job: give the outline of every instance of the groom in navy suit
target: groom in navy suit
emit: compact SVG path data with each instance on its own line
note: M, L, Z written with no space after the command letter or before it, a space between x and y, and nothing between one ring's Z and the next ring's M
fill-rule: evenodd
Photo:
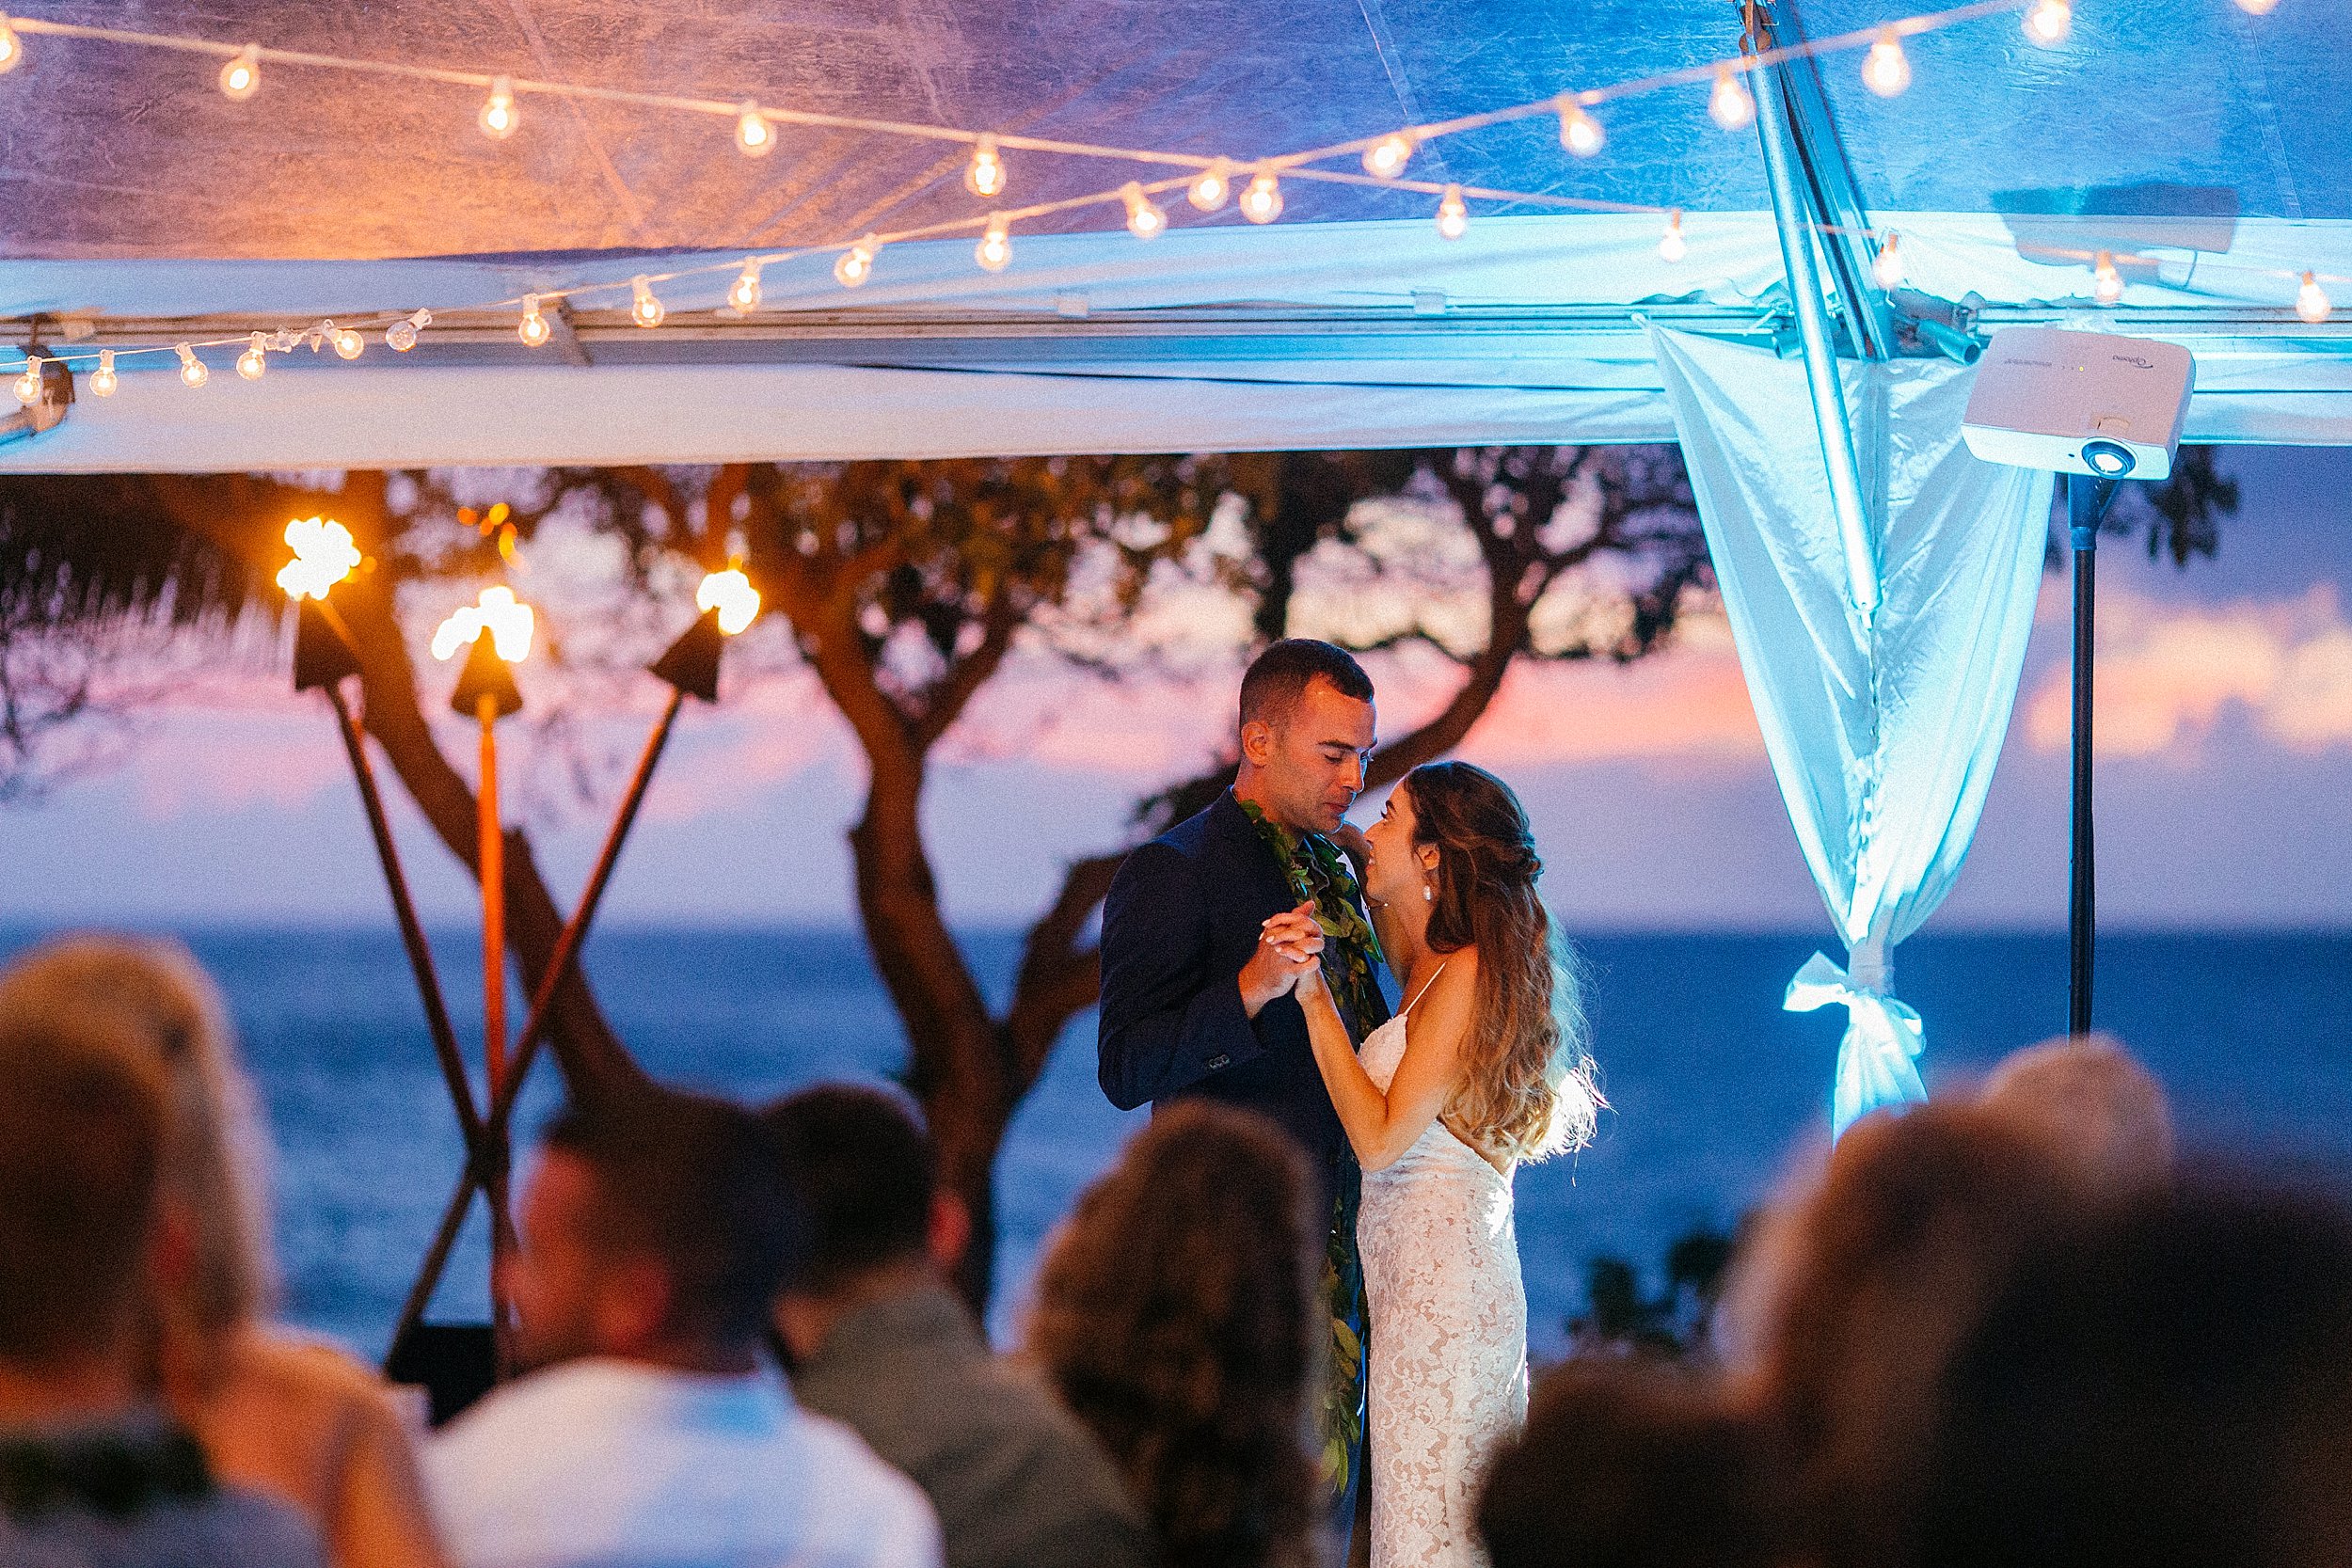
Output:
M1334 841L1355 836L1343 818L1362 789L1375 735L1374 686L1354 657L1331 643L1295 638L1272 643L1249 667L1239 698L1240 760L1234 786L1207 809L1130 853L1111 886L1104 911L1098 1074L1106 1096L1122 1110L1198 1095L1254 1110L1278 1123L1303 1147L1333 1216L1325 1282L1334 1322L1333 1386L1322 1419L1327 1477L1339 1486L1343 1519L1350 1513L1362 1433L1363 1318L1353 1224L1360 1175L1312 1055L1303 1014L1290 991L1305 964L1320 962L1359 1041L1390 1015L1378 980L1378 955L1352 865ZM1310 904L1324 933L1318 948L1285 948L1261 941L1264 921Z

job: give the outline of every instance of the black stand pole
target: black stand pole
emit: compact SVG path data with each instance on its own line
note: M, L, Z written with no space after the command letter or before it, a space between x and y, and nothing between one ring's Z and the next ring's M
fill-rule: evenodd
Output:
M2090 1033L2096 920L2095 851L2092 764L2094 657L2095 654L2095 567L2098 526L2116 489L2117 481L2071 474L2066 477L2070 539L2074 566L2074 605L2069 1033L2077 1039Z

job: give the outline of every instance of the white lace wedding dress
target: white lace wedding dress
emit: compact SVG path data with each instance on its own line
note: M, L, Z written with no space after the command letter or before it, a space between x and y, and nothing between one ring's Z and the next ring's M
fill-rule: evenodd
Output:
M1522 1424L1526 1410L1525 1298L1516 1241L1511 1179L1461 1141L1441 1120L1434 1120L1401 1159L1382 1170L1365 1170L1357 1233L1366 1289L1370 1336L1369 1427L1372 1568L1479 1568L1486 1560L1471 1532L1477 1487L1493 1447ZM1374 1083L1386 1091L1405 1053L1406 1014L1399 1014L1362 1041L1358 1056Z

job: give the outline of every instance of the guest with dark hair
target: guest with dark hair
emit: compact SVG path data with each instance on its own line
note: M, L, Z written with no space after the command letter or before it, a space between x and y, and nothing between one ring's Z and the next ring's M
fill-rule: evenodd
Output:
M146 1332L158 1242L158 1194L168 1128L166 1081L135 1031L107 1012L19 1002L0 1014L0 1563L56 1568L314 1568L321 1561L315 1533L287 1507L215 1480L198 1442L148 1400Z
M721 1101L647 1088L621 1101L568 1109L548 1125L520 1207L519 1243L509 1278L524 1359L539 1370L491 1396L449 1427L427 1453L426 1470L453 1556L468 1568L585 1568L621 1563L692 1563L698 1568L762 1568L801 1561L854 1568L930 1568L940 1560L938 1528L923 1494L837 1423L800 1410L761 1354L771 1301L805 1241L771 1143L750 1112Z
M2352 1560L2352 1220L2339 1204L2296 1195L2198 1185L2146 1196L2076 1233L2030 1248L1952 1359L1941 1384L1942 1412L1923 1466L1924 1495L1905 1560L1919 1568L2292 1568Z
M964 1304L947 1286L971 1233L963 1204L938 1184L936 1153L929 1136L895 1098L874 1089L829 1085L794 1095L764 1113L788 1180L811 1222L811 1243L787 1280L774 1314L802 1404L851 1426L883 1458L920 1484L938 1512L949 1568L1122 1568L1150 1560L1149 1537L1118 1472L1092 1438L1029 1370L993 1357Z
M2159 1184L2169 1177L2175 1143L2168 1101L2161 1085L2120 1042L2103 1034L2085 1037L2060 1037L2014 1052L1996 1066L1979 1092L1979 1103L2042 1142L2094 1187L2122 1195Z
M1493 1568L1772 1568L1785 1560L1776 1450L1761 1422L1731 1406L1713 1383L1661 1366L1622 1362L1574 1363L1545 1379L1534 1391L1525 1429L1491 1459L1476 1517Z
M1040 1272L1028 1330L1030 1348L1065 1401L1110 1451L1151 1523L1166 1568L1298 1568L1313 1560L1314 1467L1304 1443L1310 1431L1308 1403L1325 1328L1310 1275L1324 1239L1304 1159L1278 1128L1256 1115L1196 1100L1167 1106L1131 1144L1117 1167L1089 1189L1051 1247Z

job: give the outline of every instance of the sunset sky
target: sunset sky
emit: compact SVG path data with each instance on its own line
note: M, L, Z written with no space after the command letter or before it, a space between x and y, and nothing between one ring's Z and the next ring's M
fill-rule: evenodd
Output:
M2223 459L2246 493L2216 560L2178 570L2122 542L2103 551L2099 799L2103 914L2112 926L2352 927L2352 451L2237 449ZM1826 925L1773 786L1725 631L1708 621L1672 652L1629 669L1521 669L1465 752L1518 784L1536 819L1550 899L1572 928L1816 928ZM213 683L206 696L147 714L125 761L0 816L0 922L387 924L389 914L350 780L323 707L260 678ZM975 926L1017 924L1037 910L1064 858L1118 843L1132 800L1200 763L1230 712L1230 675L1120 689L1033 666L1008 672L945 750L930 794L933 840L953 919ZM854 811L860 766L843 729L803 681L787 676L685 720L611 895L611 923L843 923L850 915L844 830ZM2050 577L2014 721L1971 861L1936 927L2056 927L2066 892L2066 579ZM426 916L454 922L471 906L468 883L391 791ZM533 822L543 858L566 891L583 875L602 822L575 811ZM1442 692L1446 673L1426 659L1380 665L1383 728L1392 733ZM631 692L644 712L612 719L597 738L624 755L651 715L651 693Z

